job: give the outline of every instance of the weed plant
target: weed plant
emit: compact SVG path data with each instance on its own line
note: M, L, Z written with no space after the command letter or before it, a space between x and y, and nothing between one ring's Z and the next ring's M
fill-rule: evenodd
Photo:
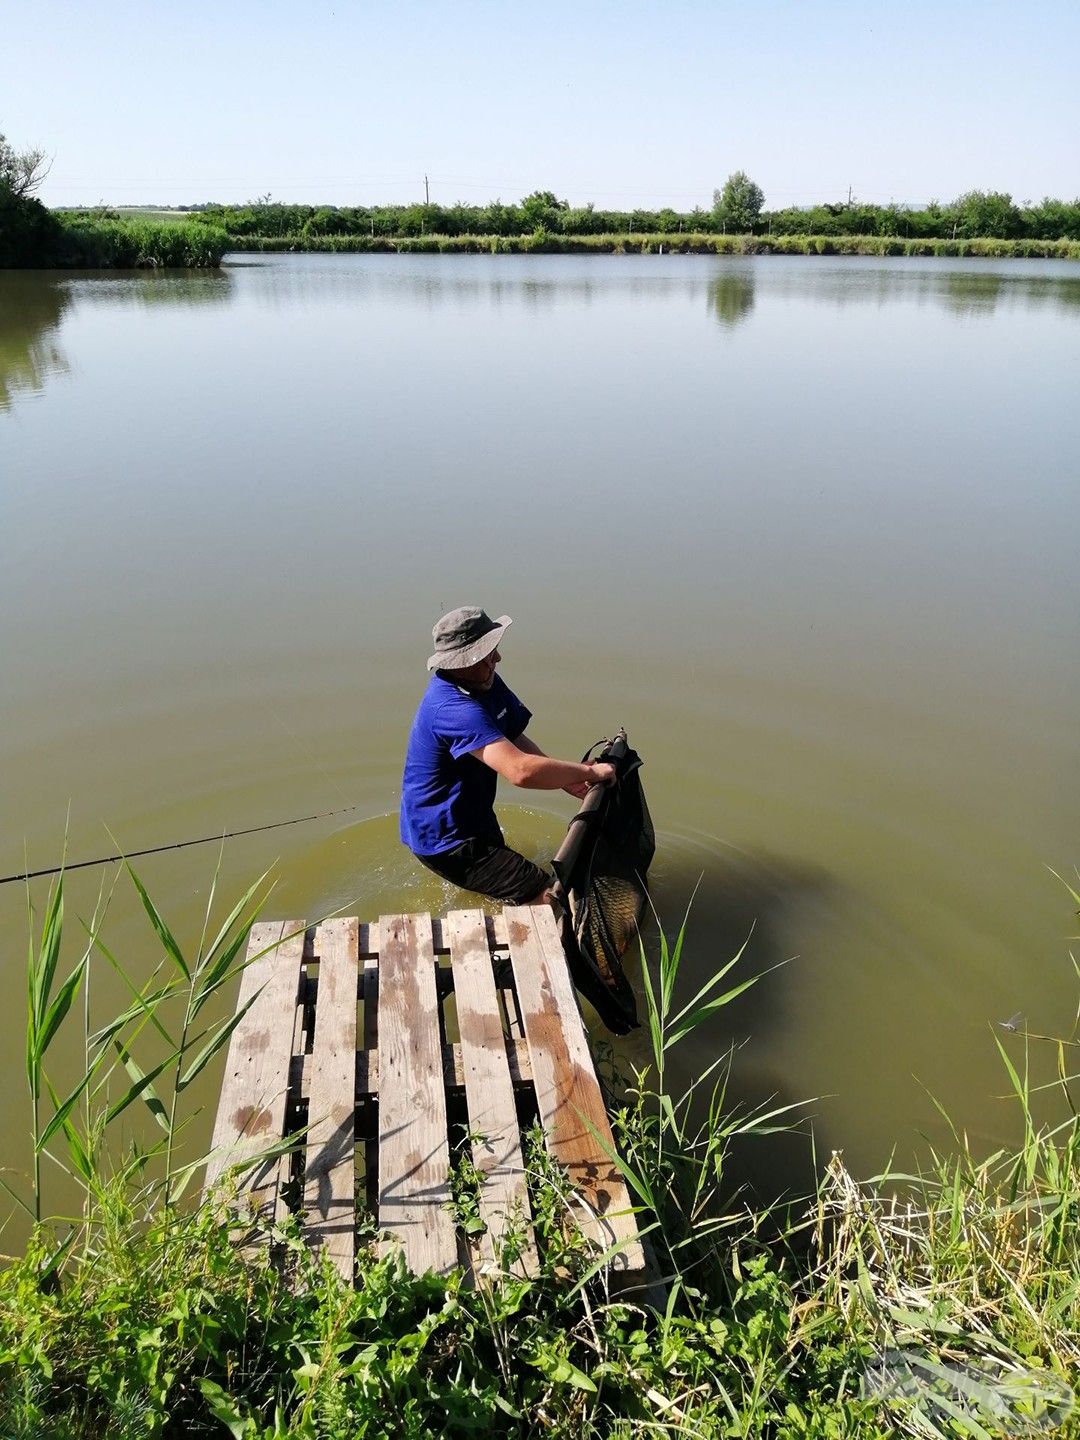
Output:
M200 1164L183 1150L190 1103L231 1032L232 1019L207 1019L235 980L264 887L259 882L218 918L212 893L200 940L185 948L132 871L161 964L143 985L126 978L131 1003L105 1026L93 1029L85 987L98 962L126 974L103 940L103 905L88 923L81 952L65 976L63 880L33 925L28 967L27 1071L35 1162L23 1203L36 1220L29 1244L0 1271L0 1434L6 1437L236 1436L236 1440L282 1440L286 1437L599 1436L801 1437L1080 1434L1070 1384L1080 1364L1080 1140L1068 1060L1075 1042L1015 1036L997 1042L1026 1130L1020 1150L977 1159L959 1133L948 1153L930 1153L923 1171L859 1184L833 1155L816 1196L781 1217L730 1202L725 1163L730 1138L797 1123L789 1107L738 1113L726 1097L727 1055L678 1096L669 1089L672 1052L750 984L738 955L689 998L680 980L687 925L642 960L651 1061L617 1084L611 1105L620 1167L660 1272L650 1290L615 1291L610 1256L597 1254L576 1225L567 1181L534 1133L526 1148L540 1269L529 1280L513 1274L513 1235L500 1267L478 1279L408 1275L398 1254L380 1255L370 1219L362 1219L355 1286L308 1250L296 1219L270 1229L256 1252L234 1246L235 1188L197 1204L185 1188ZM1065 1117L1054 1126L1036 1125L1026 1059L1031 1044L1054 1044ZM49 1057L58 1035L75 1024L81 996L85 1074L63 1099L50 1084ZM84 1194L80 1215L49 1215L40 1159L62 1165ZM463 1161L453 1187L458 1221L468 1233L480 1225L475 1175ZM141 1107L161 1134L155 1145L119 1145L116 1127Z

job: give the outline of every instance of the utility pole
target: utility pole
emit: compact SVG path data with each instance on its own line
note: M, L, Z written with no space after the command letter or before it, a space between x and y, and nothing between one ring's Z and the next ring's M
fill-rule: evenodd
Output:
M425 174L424 178L425 194L425 206L430 204L428 176Z
M850 209L852 201L852 186L849 184L847 204Z

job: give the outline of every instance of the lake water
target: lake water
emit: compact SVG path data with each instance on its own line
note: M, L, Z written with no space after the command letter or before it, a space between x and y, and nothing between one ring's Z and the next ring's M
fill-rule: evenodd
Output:
M1080 810L1080 611L1075 580L1080 519L1080 268L1056 262L660 257L234 257L218 274L0 274L0 640L4 661L0 874L56 863L66 826L70 859L130 849L354 805L350 814L230 843L222 886L231 894L271 863L280 879L269 912L311 919L343 903L359 915L460 903L396 844L401 755L437 615L462 602L513 615L502 672L535 712L531 733L549 752L570 757L622 724L641 753L660 844L652 888L664 925L675 928L696 885L685 966L699 982L751 936L741 973L784 963L677 1055L687 1075L735 1043L731 1095L749 1104L806 1100L819 1155L838 1147L863 1174L945 1132L929 1090L983 1148L1013 1131L990 1026L1020 1011L1033 1032L1069 1033L1077 991L1067 952L1073 904L1048 867L1074 878ZM21 885L0 886L6 1002L0 1009L0 1061L11 1100L2 1122L3 1163L27 1165L21 1066L25 905ZM215 855L204 848L142 861L146 882L182 933L196 935ZM506 832L531 854L551 854L574 803L503 788ZM806 1139L743 1147L738 1166L767 1189L788 1185L806 1159ZM114 948L145 974L157 956L124 882L109 918ZM70 876L70 912L90 913L99 875ZM91 1002L102 1019L116 988L97 975Z

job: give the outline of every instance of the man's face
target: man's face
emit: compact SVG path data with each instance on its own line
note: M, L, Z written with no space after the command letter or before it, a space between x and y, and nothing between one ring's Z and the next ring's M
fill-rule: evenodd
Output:
M495 676L497 666L502 659L497 647L489 655L471 666L449 672L455 683L469 691L482 692L490 690Z

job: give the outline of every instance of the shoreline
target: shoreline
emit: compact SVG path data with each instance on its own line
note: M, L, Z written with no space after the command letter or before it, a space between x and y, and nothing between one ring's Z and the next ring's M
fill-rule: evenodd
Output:
M708 234L564 236L538 232L527 236L470 236L374 237L350 235L308 236L230 236L230 254L240 253L503 254L594 254L838 256L850 255L883 258L936 258L1051 259L1080 260L1080 240L910 239L892 236L717 236Z

